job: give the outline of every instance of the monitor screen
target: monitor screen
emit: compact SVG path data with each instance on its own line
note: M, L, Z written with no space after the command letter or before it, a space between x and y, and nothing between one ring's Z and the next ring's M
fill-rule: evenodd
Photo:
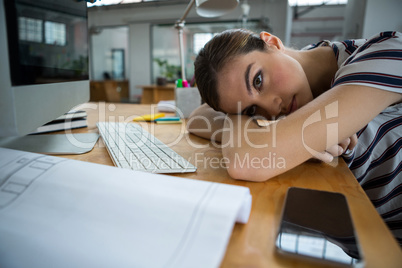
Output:
M0 0L0 50L5 57L0 64L0 137L19 136L28 134L40 126L56 118L79 104L89 100L88 56L87 13L86 1L76 0Z
M17 0L13 1L5 1L10 66L11 68L11 78L13 86L59 82L88 79L88 63L87 30L86 12L85 1L79 2L72 0L63 1L45 0Z

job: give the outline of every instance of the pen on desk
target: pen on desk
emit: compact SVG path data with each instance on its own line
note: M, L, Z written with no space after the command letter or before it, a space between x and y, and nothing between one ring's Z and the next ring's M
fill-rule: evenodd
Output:
M182 122L182 120L174 120L168 121L170 120L166 121L155 120L155 123L160 124L181 124Z
M155 114L148 114L140 116L137 117L132 120L136 122L141 121L154 121L154 120L165 116L165 114L163 113L157 113Z
M155 119L155 121L179 121L180 119L180 117L163 117Z
M159 118L155 119L155 123L160 124L181 124L182 122L181 118L179 117L161 117L163 118Z

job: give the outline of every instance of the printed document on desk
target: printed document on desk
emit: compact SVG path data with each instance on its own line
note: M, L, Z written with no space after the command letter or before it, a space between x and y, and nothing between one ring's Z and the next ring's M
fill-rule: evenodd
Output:
M235 222L247 223L251 208L251 196L248 188L243 187L147 173L56 157L0 148L0 267L176 267L218 267L223 257Z

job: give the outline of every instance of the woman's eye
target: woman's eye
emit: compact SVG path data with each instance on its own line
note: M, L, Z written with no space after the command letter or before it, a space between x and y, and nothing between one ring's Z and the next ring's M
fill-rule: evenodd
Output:
M262 74L259 72L256 76L254 80L254 84L253 82L255 88L258 90L260 90L261 89L263 80L262 79Z

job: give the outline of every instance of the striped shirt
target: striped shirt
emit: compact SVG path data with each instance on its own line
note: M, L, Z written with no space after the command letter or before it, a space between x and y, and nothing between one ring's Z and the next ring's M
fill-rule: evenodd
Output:
M351 154L343 156L346 162L356 178L402 247L402 102L389 107L383 111L366 126L357 133L358 143ZM338 42L323 41L306 49L310 49L319 46L331 46L336 56L339 68L332 82L332 87L340 85L362 85L402 94L402 34L398 32L383 32L369 39L349 40Z

